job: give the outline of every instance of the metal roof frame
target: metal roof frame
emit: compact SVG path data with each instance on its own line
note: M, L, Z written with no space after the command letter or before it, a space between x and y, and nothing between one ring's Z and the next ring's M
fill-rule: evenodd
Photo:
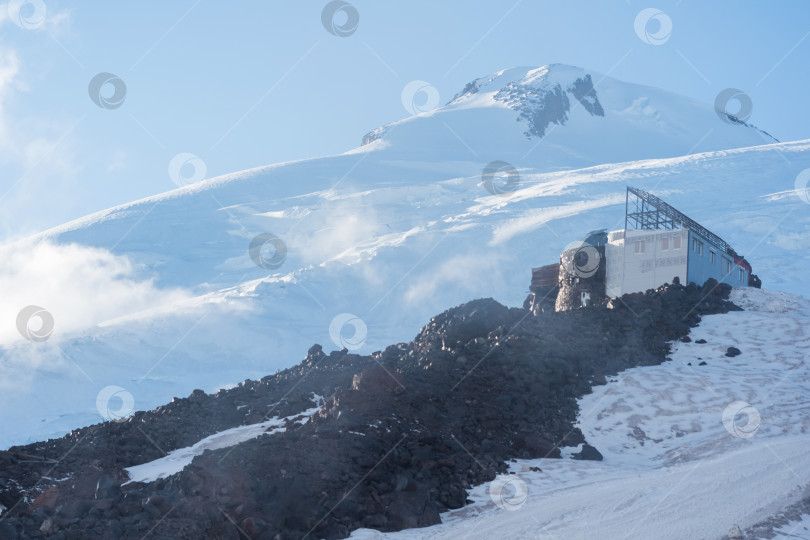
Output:
M644 230L669 229L683 228L693 231L727 253L737 256L737 254L727 242L656 196L637 188L628 186L626 194L626 206L625 229ZM632 198L633 208L631 212L631 194L635 196Z

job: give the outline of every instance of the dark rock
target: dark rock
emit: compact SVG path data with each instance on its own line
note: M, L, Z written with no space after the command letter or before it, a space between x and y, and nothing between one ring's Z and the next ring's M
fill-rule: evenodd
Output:
M732 346L727 348L727 350L725 354L726 357L735 357L741 354L741 351L737 348Z
M363 527L372 529L381 530L385 530L389 528L388 522L388 518L382 514L378 513L363 517Z
M17 530L12 524L6 521L0 521L0 538L7 540L17 540L19 537Z
M242 520L240 527L249 538L257 538L268 529L268 523L259 517L249 517Z
M578 460L585 460L602 461L603 457L601 453L594 447L588 444L583 444L582 450L578 453L572 454L572 458Z
M423 527L437 524L441 522L438 512L427 505L429 498L427 492L419 491L403 491L390 494L383 498L383 503L387 503L389 519L393 527L397 530L407 528Z
M488 298L473 301L451 309L440 315L432 318L429 324L424 327L413 341L416 348L423 349L430 349L431 345L440 349L444 346L467 343L476 338L486 338L489 332L500 326L508 326L524 315L515 316L508 308L492 299Z
M360 373L354 376L352 382L352 389L373 395L394 393L398 393L405 390L401 375L396 372L379 365L375 365Z
M537 433L528 433L518 437L518 443L517 448L527 450L531 458L548 457L555 458L559 458L561 454L560 449L553 443L544 438Z
M543 138L547 128L551 124L564 125L568 119L568 113L571 109L571 102L569 94L580 104L585 111L594 116L604 116L604 111L599 100L590 75L586 75L565 88L558 84L547 88L536 88L515 82L509 84L495 94L494 99L503 102L507 106L519 113L518 120L524 121L528 124L525 134L528 138L535 137Z
M42 523L39 528L39 531L46 535L50 535L54 533L57 529L56 525L53 518L47 517Z
M707 314L734 310L720 284L714 290L668 285L646 294L626 295L611 309L601 305L565 313L540 310L535 314L484 299L454 307L432 318L413 342L393 345L365 357L342 350L327 355L315 344L299 365L209 396L199 391L154 410L136 413L130 420L81 428L64 437L13 449L18 455L41 456L42 465L0 453L0 503L8 507L26 495L35 500L1 521L23 538L43 536L39 529L49 517L53 538L140 538L159 523L160 534L168 538L239 538L239 528L256 538L344 537L361 526L390 531L439 523L439 513L468 504L466 489L492 480L517 458L560 457L560 447L584 444L584 436L577 427L577 399L629 367L660 364L668 358L671 342L680 339ZM128 483L124 468L161 458L164 452L190 446L210 434L273 417L289 418L282 433L264 435L229 448L205 452L179 473L151 483ZM325 405L306 422L299 414L314 406L313 393L325 397ZM599 451L585 444L578 459L600 459ZM60 461L58 478L71 477L68 482L45 478L56 460Z
M408 477L402 474L397 474L394 485L394 491L401 491L405 489L408 485L409 481Z
M30 507L32 509L44 508L49 509L55 508L57 505L62 491L57 486L53 486L48 488L41 494L35 498Z
M710 293L716 290L720 286L719 282L714 278L710 278L702 285L702 290L706 293Z
M109 510L113 507L113 501L109 499L101 499L94 503L92 507L102 512L105 512Z
M708 342L704 339L699 339L694 341L696 342L694 343L699 344L705 344Z
M680 339L681 342L688 343L692 341L690 337L687 335L683 336Z
M116 483L115 479L105 473L99 479L96 486L95 495L95 499L108 499L115 498L120 492L120 486Z
M707 365L707 362L706 361L702 361L697 365L702 366Z

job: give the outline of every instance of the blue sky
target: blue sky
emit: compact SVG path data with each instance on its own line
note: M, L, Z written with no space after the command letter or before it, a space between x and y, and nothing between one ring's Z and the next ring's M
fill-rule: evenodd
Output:
M650 4L633 1L547 2L543 1L465 2L351 0L360 20L356 30L345 38L330 34L321 22L326 1L256 1L88 2L15 0L0 7L0 241L5 242L104 208L175 188L168 171L173 157L182 152L198 155L208 177L271 163L344 152L358 145L362 136L376 126L408 116L401 102L401 91L411 80L425 80L436 87L444 104L469 81L509 66L563 63L585 67L622 80L655 86L708 102L731 86L749 95L754 107L749 121L784 141L810 138L810 108L807 104L810 51L810 3L801 0L775 3L683 0ZM673 23L670 37L660 45L647 44L633 30L637 14L649 6L661 10ZM88 83L100 72L115 74L127 86L123 102L118 108L100 108L89 98ZM655 35L659 24L653 20L646 29Z

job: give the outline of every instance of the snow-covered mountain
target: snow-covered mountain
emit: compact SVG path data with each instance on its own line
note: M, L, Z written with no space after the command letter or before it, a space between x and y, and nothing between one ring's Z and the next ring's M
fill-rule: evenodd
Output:
M592 229L620 227L624 217L625 185L633 185L655 193L728 240L750 261L766 287L807 295L810 291L803 273L810 259L810 206L793 190L797 173L810 167L810 141L779 143L755 127L721 120L712 106L656 89L617 81L579 68L556 65L539 68L514 68L471 82L447 105L371 131L358 148L341 155L273 165L222 176L100 212L1 249L0 278L4 292L1 359L0 447L40 439L103 420L96 401L106 387L115 386L125 408L149 409L198 387L208 391L299 362L311 343L369 351L412 338L431 315L474 297L491 296L508 305L520 305L526 295L531 267L553 262L566 244ZM54 315L54 334L44 343L22 340L14 323L20 308L39 305ZM497 160L514 168L507 191L482 186L482 170Z
M437 161L501 160L542 171L560 170L644 159L675 157L693 153L780 142L767 133L725 114L723 122L712 105L655 88L623 82L592 71L566 65L554 64L538 68L521 67L508 69L470 82L445 106L372 130L363 139L364 145L382 139L380 146L389 146L398 159ZM429 99L430 94L416 92L412 109L419 111L419 98Z

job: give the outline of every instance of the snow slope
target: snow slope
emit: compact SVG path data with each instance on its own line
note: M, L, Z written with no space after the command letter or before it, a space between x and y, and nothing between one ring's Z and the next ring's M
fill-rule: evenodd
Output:
M486 484L471 490L472 505L444 515L442 525L386 535L372 530L356 530L351 538L359 540L386 539L543 538L724 539L734 525L744 529L768 520L810 494L810 448L807 444L810 423L810 300L794 295L750 289L736 289L731 298L747 311L708 316L690 335L692 343L676 343L671 361L658 366L629 369L580 400L580 426L587 440L605 456L602 462L544 459L514 463L510 471L527 489L514 491L521 496L511 510L497 506ZM723 412L738 400L752 406L760 419L742 413L729 428L724 423ZM777 538L810 538L804 522L796 520L778 528ZM724 356L728 346L737 346L743 354L733 358Z
M173 475L181 471L192 462L193 458L204 453L205 451L231 447L266 434L270 435L286 431L285 425L289 420L304 424L323 406L323 397L312 394L316 406L300 413L289 417L274 417L269 420L255 424L240 426L222 431L206 437L189 447L176 449L163 457L156 460L124 469L129 473L130 482L150 482Z
M797 173L810 167L810 141L761 145L768 137L751 126L721 122L712 107L659 90L621 82L576 68L557 66L508 70L477 82L444 107L383 127L369 143L343 155L273 165L223 176L94 214L0 249L0 285L4 291L0 331L0 447L42 439L103 420L96 398L106 386L119 386L131 395L135 409L149 409L200 388L209 391L300 362L312 342L336 349L345 345L366 352L411 339L432 315L474 297L491 296L508 305L520 305L526 295L531 267L555 261L563 247L589 230L622 226L626 184L652 191L725 238L750 260L766 287L810 295L803 273L810 259L810 206L793 190ZM41 344L21 339L14 322L19 310L32 303L48 310L56 321L52 337ZM493 195L482 187L482 169L493 159L511 162L521 177L513 192ZM248 246L259 234L277 235L286 247L286 256L262 267L255 264ZM549 119L542 137L525 133ZM543 103L556 103L556 115L545 115ZM579 91L589 77L596 94ZM604 116L593 114L597 98ZM644 103L637 115L633 103Z

